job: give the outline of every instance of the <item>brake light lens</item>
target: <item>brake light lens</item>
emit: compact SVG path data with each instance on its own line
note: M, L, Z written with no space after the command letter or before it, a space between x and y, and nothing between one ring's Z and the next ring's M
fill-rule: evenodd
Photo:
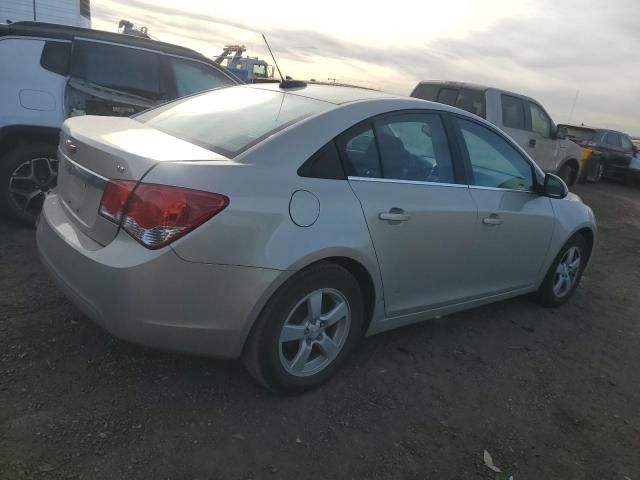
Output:
M119 225L136 240L149 249L161 248L176 240L222 211L229 204L229 199L224 195L179 187L115 180L109 182L103 194L99 212L102 216Z

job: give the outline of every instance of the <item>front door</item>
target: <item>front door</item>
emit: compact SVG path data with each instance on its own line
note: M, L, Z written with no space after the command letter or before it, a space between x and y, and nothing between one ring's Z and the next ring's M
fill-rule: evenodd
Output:
M553 125L550 118L540 106L530 101L529 105L531 120L531 142L527 151L535 161L543 170L555 172L559 166L561 153L559 149L560 142L553 138Z
M467 185L457 184L452 158L441 118L438 114L424 113L396 113L358 126L339 137L338 144L346 165L351 185L361 204L377 255L382 277L386 314L390 316L402 315L452 303L468 296L470 288L468 258L473 246L473 232L477 218L476 208Z
M519 153L506 138L488 127L467 119L458 118L457 123L471 173L469 180L470 193L478 208L478 220L474 234L476 251L470 272L475 274L476 293L480 296L496 295L533 286L540 277L541 270L550 243L555 221L550 199L533 192L534 182L534 172L532 164Z

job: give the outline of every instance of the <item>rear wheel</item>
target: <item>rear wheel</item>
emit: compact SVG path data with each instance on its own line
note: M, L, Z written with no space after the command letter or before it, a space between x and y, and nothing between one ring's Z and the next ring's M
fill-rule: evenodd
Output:
M243 351L243 361L250 373L261 383L272 390L296 393L313 389L325 382L335 373L354 348L361 336L363 320L363 301L358 282L346 269L331 263L321 263L302 271L289 280L277 291L261 313Z
M0 163L0 210L4 213L23 223L33 226L40 212L46 193L55 186L57 178L57 168L56 147L50 144L42 143L23 145L16 147L5 154Z
M588 178L589 181L593 183L597 183L602 179L604 172L604 166L602 161L598 159L592 170L592 174L590 178Z
M543 306L553 307L561 305L567 301L573 294L580 282L588 257L588 246L583 236L577 233L568 241L558 254L548 271L544 280L537 293L537 299Z

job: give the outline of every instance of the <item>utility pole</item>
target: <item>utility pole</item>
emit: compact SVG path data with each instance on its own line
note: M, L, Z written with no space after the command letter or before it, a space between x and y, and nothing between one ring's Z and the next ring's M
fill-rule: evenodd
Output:
M571 122L574 112L578 98L580 91L581 90L577 89L576 92L571 109L568 121L567 123L571 123Z
M36 4L36 0L33 0L33 20L34 22L37 21L37 13Z

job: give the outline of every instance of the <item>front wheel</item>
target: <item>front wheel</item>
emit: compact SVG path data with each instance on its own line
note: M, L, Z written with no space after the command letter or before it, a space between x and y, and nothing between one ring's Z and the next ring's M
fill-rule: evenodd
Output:
M558 254L548 271L546 276L537 293L537 298L540 303L545 306L550 307L560 306L564 303L572 296L580 282L588 257L588 249L586 241L582 235L576 234L567 242Z
M243 352L243 361L249 372L261 383L271 390L296 393L314 389L329 379L337 370L355 347L362 334L363 316L363 297L357 281L347 270L333 263L321 263L303 270L290 279L278 290L267 304L256 322Z
M575 168L568 164L564 164L560 169L557 174L565 183L568 187L569 186L573 185L576 175L576 171Z

